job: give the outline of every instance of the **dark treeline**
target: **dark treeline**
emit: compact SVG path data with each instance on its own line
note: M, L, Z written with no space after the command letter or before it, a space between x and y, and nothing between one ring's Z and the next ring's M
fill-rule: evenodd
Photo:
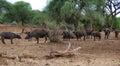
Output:
M120 12L120 0L48 0L49 2L45 9L42 11L36 10L32 10L31 5L29 3L22 1L14 2L16 3L12 4L6 0L0 0L0 23L2 24L6 24L19 25L19 24L23 26L27 24L29 25L33 25L44 26L49 25L53 27L55 27L57 26L61 28L67 28L71 29L71 28L75 30L80 29L84 29L91 28L93 27L97 29L95 30L99 30L101 29L105 26L109 26L112 29L120 29L120 18L116 17Z

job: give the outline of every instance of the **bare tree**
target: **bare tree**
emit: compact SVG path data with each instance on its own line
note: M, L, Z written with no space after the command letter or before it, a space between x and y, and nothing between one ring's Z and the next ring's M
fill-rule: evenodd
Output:
M107 24L107 20L108 22L110 15L112 18L112 23L111 26L110 24L111 30L114 24L116 15L118 15L120 12L120 0L107 0L106 2L105 9L106 15L105 26Z

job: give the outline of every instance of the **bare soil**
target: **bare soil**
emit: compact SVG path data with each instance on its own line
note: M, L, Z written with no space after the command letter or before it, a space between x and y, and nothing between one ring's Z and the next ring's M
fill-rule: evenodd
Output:
M0 43L0 66L120 66L120 39L116 40L114 37L114 33L113 31L110 35L110 38L105 40L104 38L104 34L102 31L102 38L99 42L99 40L93 41L93 39L80 40L73 39L71 40L70 41L72 45L72 49L81 46L79 47L83 47L78 51L74 53L76 54L74 56L70 58L62 57L50 59L46 59L45 56L49 54L49 52L54 50L63 51L67 48L69 41L64 41L61 43L50 43L48 40L47 43L44 43L44 38L41 38L39 44L36 44L36 40L35 42L34 38L31 40L26 40L24 39L25 35L21 33L22 39L14 39L14 44L10 44L10 40L5 40L6 44L2 44L1 40ZM22 28L21 27L9 26L4 25L0 25L0 32L4 31L8 31L20 34L22 30ZM20 57L22 58L19 58Z

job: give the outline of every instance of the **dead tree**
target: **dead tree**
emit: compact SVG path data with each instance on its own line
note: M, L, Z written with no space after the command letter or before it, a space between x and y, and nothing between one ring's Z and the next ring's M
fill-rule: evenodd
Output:
M118 0L107 0L105 5L105 9L107 16L106 17L106 21L104 22L108 22L108 20L110 17L111 15L112 19L112 22L110 26L112 30L112 28L115 22L115 18L120 12L120 1Z
M59 57L63 57L70 58L74 56L75 55L75 51L79 51L78 50L82 48L80 47L78 47L74 49L70 50L71 46L71 45L70 41L68 47L65 51L51 51L50 50L49 55L44 56L47 58L45 59L50 59Z

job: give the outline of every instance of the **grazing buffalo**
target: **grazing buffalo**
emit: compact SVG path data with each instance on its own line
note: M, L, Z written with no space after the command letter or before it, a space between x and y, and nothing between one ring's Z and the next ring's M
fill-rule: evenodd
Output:
M81 37L84 37L83 41L84 39L85 41L85 37L86 33L83 31L76 31L72 32L74 33L78 41L79 37L81 40Z
M0 34L2 43L5 44L4 38L5 39L10 39L11 40L11 44L13 44L13 39L16 38L21 39L21 36L11 32L3 32Z
M106 28L104 29L105 35L105 39L108 39L110 34L110 28Z
M100 41L101 37L101 33L97 31L93 31L95 32L92 32L92 36L94 37L94 42L96 39L96 37L98 37Z
M45 43L47 41L47 37L49 37L48 31L44 30L40 30L36 29L37 30L34 30L30 32L26 32L25 34L27 34L25 38L25 39L29 39L33 37L37 40L37 43L39 43L39 38L41 38L45 37Z
M120 32L120 30L117 30L116 28L115 33L115 38L119 39L118 38L118 36Z
M92 39L92 34L93 30L91 29L87 29L86 32L86 36L87 38L91 37Z

